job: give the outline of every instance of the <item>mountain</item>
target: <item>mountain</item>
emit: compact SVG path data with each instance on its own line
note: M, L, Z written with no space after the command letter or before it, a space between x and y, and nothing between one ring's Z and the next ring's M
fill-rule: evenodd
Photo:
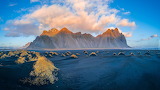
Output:
M65 48L69 49L78 48L129 48L129 46L128 46L124 35L122 33L121 34L117 28L113 29L109 29L105 32L101 34L96 37L95 37L90 34L83 34L80 32L74 33L69 30L66 28L62 28L60 31L56 29L52 29L48 31L43 31L43 33L39 36L37 36L35 40L31 43L30 44L27 48L28 49L58 49Z
M44 30L42 34L39 36L47 35L48 36L52 36L56 35L59 31L56 29L54 28L48 31Z
M28 48L26 47L30 46L31 42L28 42L28 43L21 47L19 48L21 49Z

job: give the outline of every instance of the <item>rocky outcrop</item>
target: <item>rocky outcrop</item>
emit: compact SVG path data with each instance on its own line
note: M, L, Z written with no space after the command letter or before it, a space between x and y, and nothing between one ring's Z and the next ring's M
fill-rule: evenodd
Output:
M102 34L95 37L90 34L81 34L81 32L74 33L67 29L67 28L63 28L59 31L56 29L52 29L48 31L44 31L40 36L36 36L38 37L26 48L29 49L55 49L68 48L66 49L73 48L71 49L76 48L129 48L129 46L127 44L125 37L122 33L119 33L119 31L116 27L116 29L109 29L105 32Z

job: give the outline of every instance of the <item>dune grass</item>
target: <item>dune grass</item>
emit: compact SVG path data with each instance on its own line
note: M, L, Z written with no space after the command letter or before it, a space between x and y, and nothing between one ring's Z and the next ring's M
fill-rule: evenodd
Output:
M38 86L47 84L51 83L49 84L55 84L53 83L59 79L56 77L57 73L56 71L60 70L59 69L55 67L53 63L45 57L40 55L39 53L35 52L31 54L28 54L27 58L29 58L28 61L24 60L26 58L18 58L20 59L16 60L16 63L20 64L31 61L36 61L33 65L33 69L29 74L30 77L20 80L24 83L26 83L32 85L38 85ZM36 55L35 56L33 59L32 55Z
M91 56L96 56L98 55L94 52L92 52L88 55Z
M15 63L20 64L22 64L26 62L25 57L19 57L15 62Z
M40 56L42 55L38 52L30 51L23 50L19 50L17 51L10 51L5 53L1 53L1 57L0 58L12 57L12 56L17 58L14 59L18 59L13 61L17 64L23 64L28 62L35 61L32 67L33 67L33 70L30 70L29 77L27 77L23 79L19 80L26 84L35 85L39 85L37 86L48 84L52 84L59 79L56 77L57 73L57 72L59 69L55 67L53 63L44 56ZM49 53L52 55L58 55L58 53L54 52ZM30 67L30 66L31 65L27 66Z
M79 57L74 54L73 54L69 57L73 58L77 58Z

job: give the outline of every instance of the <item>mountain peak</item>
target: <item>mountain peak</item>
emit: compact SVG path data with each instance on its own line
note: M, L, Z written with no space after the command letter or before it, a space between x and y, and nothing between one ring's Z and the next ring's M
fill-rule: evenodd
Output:
M54 36L55 35L60 31L55 28L53 28L48 31L44 30L42 34L40 36L46 35L49 36Z
M112 34L113 30L109 29L108 30L99 36L104 37L109 37L114 36Z
M97 37L101 36L102 37L115 37L115 38L120 36L121 35L118 29L119 28L114 28L116 29L108 29L107 31Z
M105 32L103 33L112 33L113 31L113 29L109 29Z
M115 28L114 31L119 32L118 28Z
M58 32L61 33L69 33L67 34L72 33L72 32L65 27L63 28Z
M51 32L55 32L59 31L55 28L50 29L52 30L48 30Z

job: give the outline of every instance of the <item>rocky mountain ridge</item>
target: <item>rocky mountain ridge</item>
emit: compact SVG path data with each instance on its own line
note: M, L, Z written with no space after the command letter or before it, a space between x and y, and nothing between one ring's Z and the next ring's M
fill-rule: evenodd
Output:
M119 32L118 28L113 29L109 29L105 32L95 37L90 34L83 34L80 32L74 33L69 30L66 28L62 28L60 31L54 28L48 31L43 31L43 33L39 36L37 36L35 40L31 43L30 44L27 48L28 49L60 49L65 48L69 49L82 48L129 48L129 46L127 44L125 37L122 33Z

